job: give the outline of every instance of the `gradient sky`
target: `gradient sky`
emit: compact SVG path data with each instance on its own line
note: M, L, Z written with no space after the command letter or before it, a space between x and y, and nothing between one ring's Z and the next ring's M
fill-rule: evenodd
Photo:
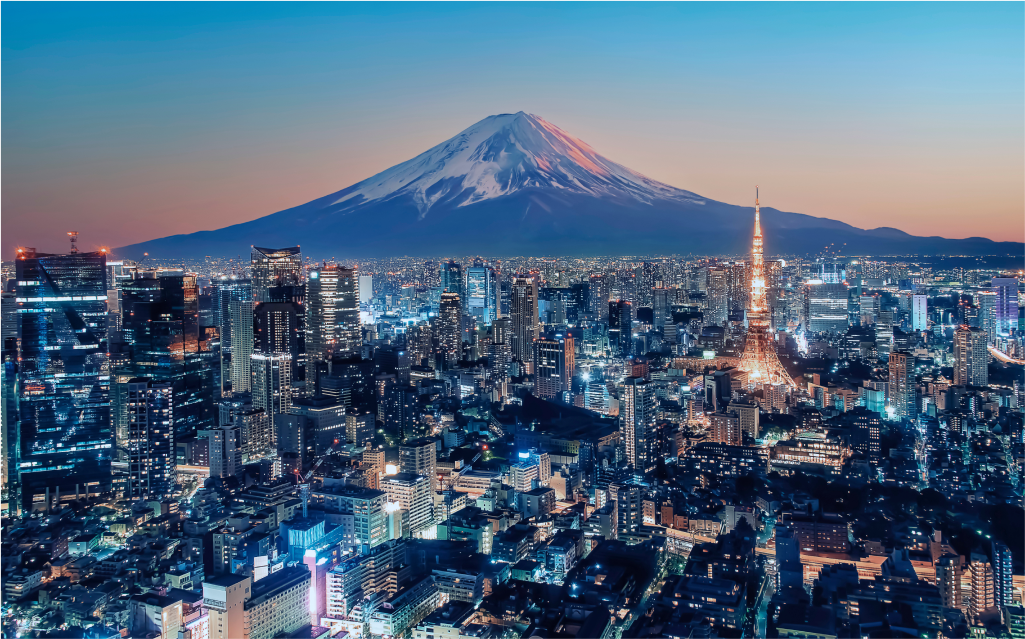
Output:
M489 115L524 110L541 116L587 142L605 156L661 181L722 201L751 204L754 184L761 184L763 205L846 221L862 228L893 226L915 234L1023 241L1025 225L1025 3L682 3L632 4L31 3L2 4L2 252L8 260L16 244L63 251L66 230L79 230L82 248L112 246L247 221L328 194L412 157Z

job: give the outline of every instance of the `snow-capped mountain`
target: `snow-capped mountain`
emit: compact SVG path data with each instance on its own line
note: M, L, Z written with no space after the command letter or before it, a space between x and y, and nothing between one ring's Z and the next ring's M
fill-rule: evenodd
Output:
M202 257L245 254L249 246L301 246L303 253L318 258L350 258L406 255L435 256L475 254L497 256L534 255L629 255L746 253L750 247L754 208L718 202L654 180L602 156L587 144L538 116L521 113L490 116L414 158L332 194L286 210L222 229L168 237L118 249L120 256ZM864 230L836 221L762 207L762 220L766 254L814 253L831 243L853 254L908 253L989 254L1022 252L1021 243L996 243L984 238L953 240L913 237L895 229Z
M599 154L587 144L538 116L519 112L488 117L452 138L413 158L340 192L334 205L354 205L386 200L409 194L423 217L436 204L469 205L507 195L526 188L549 188L597 197L629 198L648 204L656 200L671 200L701 204L704 200L695 194L652 180Z

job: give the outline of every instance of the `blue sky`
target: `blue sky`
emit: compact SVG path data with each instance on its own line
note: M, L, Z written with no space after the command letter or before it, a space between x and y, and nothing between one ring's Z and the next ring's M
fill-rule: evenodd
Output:
M918 234L1022 240L1025 181L1025 3L510 3L6 3L2 4L3 245L63 246L64 226L77 225L84 241L113 246L252 219L333 192L419 153L488 115L523 110L543 116L612 159L657 179L726 202L747 203L754 184L761 183L765 205L833 218L864 227L893 226Z

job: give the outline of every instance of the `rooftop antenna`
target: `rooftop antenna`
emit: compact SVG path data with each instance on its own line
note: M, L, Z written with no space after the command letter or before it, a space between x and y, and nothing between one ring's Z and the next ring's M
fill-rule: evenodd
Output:
M77 244L78 236L78 231L72 231L67 233L70 241L71 249L71 254L77 254L78 252Z

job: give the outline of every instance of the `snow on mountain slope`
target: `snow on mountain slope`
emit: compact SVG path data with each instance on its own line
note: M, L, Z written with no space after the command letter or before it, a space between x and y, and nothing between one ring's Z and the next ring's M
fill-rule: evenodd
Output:
M441 203L463 206L498 197L531 187L545 187L602 197L624 197L648 204L656 200L672 200L703 205L704 199L692 193L650 179L599 154L587 144L537 116L519 112L488 117L422 154L337 193L338 198L329 204L347 208L374 201L385 201L398 196L411 195L419 210L421 219L434 206Z

